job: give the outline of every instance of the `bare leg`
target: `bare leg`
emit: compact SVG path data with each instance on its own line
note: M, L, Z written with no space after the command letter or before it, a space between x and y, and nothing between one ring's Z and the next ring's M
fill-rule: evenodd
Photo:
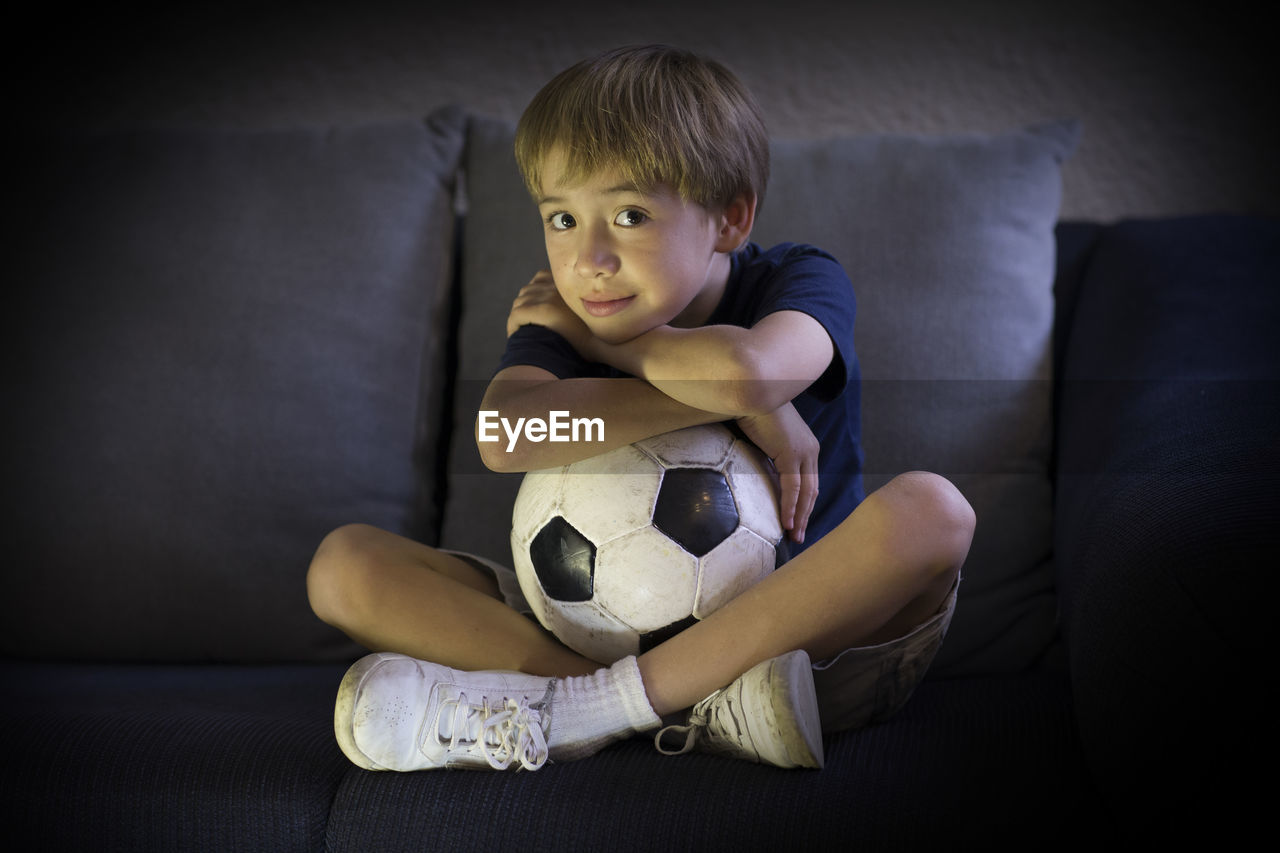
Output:
M571 651L529 619L508 607L501 599L494 579L454 556L379 529L363 525L350 525L334 531L320 544L307 575L307 589L312 608L318 616L372 651L392 651L462 670L511 670L546 676L582 675L596 671L601 665Z
M972 509L950 482L931 474L903 474L869 497L840 525L792 561L702 621L638 658L638 665L650 705L659 716L686 709L760 662L795 649L805 649L815 661L830 657L847 648L900 636L936 612L954 581L968 551L974 524ZM577 654L499 600L495 581L453 556L374 528L357 525L338 529L321 544L308 574L308 590L315 613L370 649L396 652L463 670L505 669L550 676L585 675L602 666Z
M792 561L702 621L638 658L646 693L655 712L661 716L691 706L759 662L796 649L805 649L813 660L826 659L849 647L885 641L906 633L936 612L953 584L971 542L975 517L967 502L949 482L934 475L913 472L897 478L867 498L844 522Z

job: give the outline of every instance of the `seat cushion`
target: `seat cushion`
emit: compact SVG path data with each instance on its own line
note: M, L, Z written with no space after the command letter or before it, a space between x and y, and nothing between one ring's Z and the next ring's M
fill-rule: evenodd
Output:
M827 849L917 851L935 844L955 849L1018 849L1049 830L1055 843L1081 843L1106 822L1088 783L1074 735L1068 686L1062 675L1043 672L1028 676L930 682L922 686L901 713L889 722L825 739L826 765L822 771L786 770L700 753L672 757L658 754L647 736L619 743L584 761L548 765L534 773L439 772L400 774L354 771L343 781L330 822L329 851L485 850L512 847L566 851Z
M331 665L263 666L131 666L1 663L0 667L7 699L0 717L10 737L0 769L0 802L4 802L7 835L17 850L207 851L212 850L316 851L322 849L331 804L350 766L333 738L332 704L344 667Z

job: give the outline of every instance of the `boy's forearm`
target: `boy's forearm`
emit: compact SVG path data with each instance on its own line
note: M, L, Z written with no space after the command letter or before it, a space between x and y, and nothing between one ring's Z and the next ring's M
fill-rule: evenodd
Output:
M672 398L644 380L584 378L535 382L495 379L487 390L476 424L477 445L485 465L495 471L516 472L561 466L674 429L726 420L726 415L698 409Z
M768 413L793 398L807 383L800 384L769 380L767 366L760 363L759 355L752 346L748 330L733 326L708 326L691 329L662 326L621 344L609 344L596 339L592 342L594 358L623 371L642 378L669 397L696 409L720 413L723 419Z

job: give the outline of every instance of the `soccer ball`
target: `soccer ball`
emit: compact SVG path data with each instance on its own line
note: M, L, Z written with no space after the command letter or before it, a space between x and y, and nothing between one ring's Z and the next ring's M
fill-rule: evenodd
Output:
M651 648L712 612L768 574L784 560L777 483L772 467L758 448L723 425L715 424L670 432L562 467L529 472L524 478L514 506L511 539L515 570L522 590L539 622L570 648L603 664Z

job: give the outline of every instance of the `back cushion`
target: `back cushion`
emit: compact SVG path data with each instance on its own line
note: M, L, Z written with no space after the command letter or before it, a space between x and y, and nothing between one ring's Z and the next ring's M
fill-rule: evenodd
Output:
M793 235L831 251L848 270L859 305L855 344L863 369L863 431L868 492L903 470L924 469L949 477L973 505L978 521L951 628L932 670L939 675L1017 671L1039 659L1050 646L1056 633L1056 603L1051 557L1052 337L1054 317L1055 225L1060 205L1060 164L1073 150L1078 131L1075 123L1063 122L995 136L888 137L778 144L773 179L756 238L763 243Z
M448 460L449 493L443 520L442 545L489 557L509 566L512 562L509 542L511 511L522 478L518 475L491 473L481 462L474 437L475 420L489 378L493 375L505 345L505 322L516 292L547 264L540 217L520 177L513 155L514 125L504 121L473 116L469 118L463 168L465 179L465 229L463 237L457 374L452 443Z
M358 649L311 614L305 591L305 572L320 538L339 524L361 521L422 538L434 536L439 508L433 491L435 428L427 416L440 410L447 298L454 235L453 182L462 146L462 117L453 111L429 120L271 132L157 130L39 139L26 162L18 231L18 404L9 409L14 476L6 478L9 533L2 652L15 656L168 660L324 660L351 657Z
M1067 121L994 136L903 137L885 136L774 143L772 180L752 239L764 245L789 240L816 244L834 254L850 273L859 306L855 343L864 374L864 436L868 490L909 469L933 470L955 481L977 511L978 527L950 634L935 664L935 675L1017 671L1043 655L1055 637L1056 608L1051 561L1051 341L1053 325L1054 229L1060 202L1060 164L1074 148L1078 127ZM445 544L510 561L507 539L511 502L521 477L485 473L469 435L477 403L503 347L505 318L516 291L546 262L537 215L520 181L512 156L513 126L496 120L472 119L466 161L469 197L463 260L464 312L461 324L459 434L450 464L452 489L443 528Z

